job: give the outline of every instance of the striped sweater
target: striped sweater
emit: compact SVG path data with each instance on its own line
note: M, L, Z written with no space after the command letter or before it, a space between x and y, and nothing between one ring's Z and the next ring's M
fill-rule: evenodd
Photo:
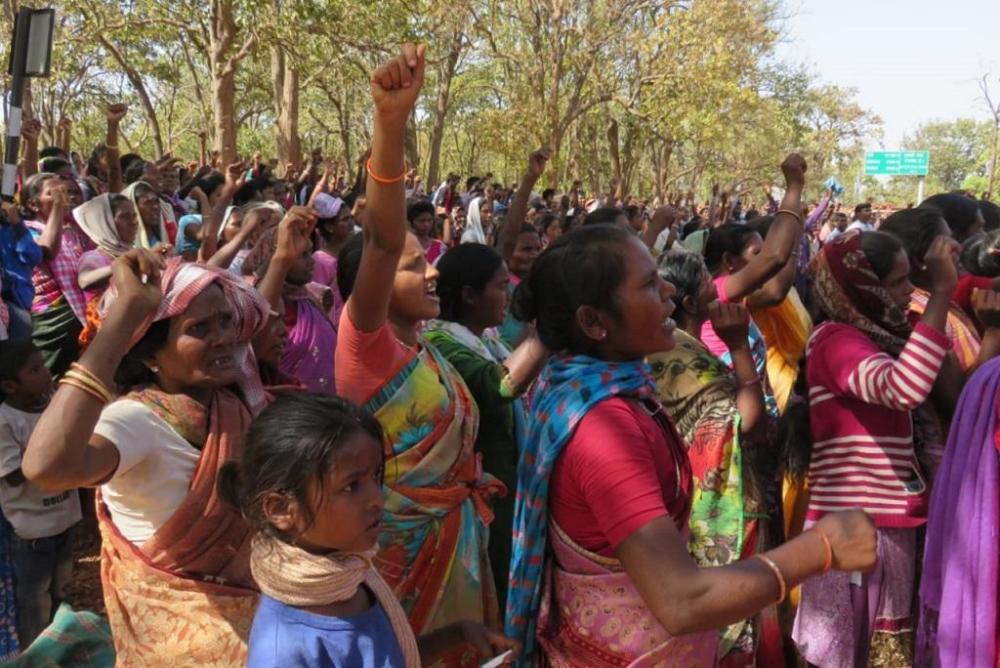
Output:
M849 325L828 322L815 329L807 347L807 375L813 443L809 475L810 498L807 517L814 520L829 512L859 507L870 513L878 526L904 528L919 526L926 521L929 493L914 451L911 411L926 401L950 344L945 335L919 322L897 360L879 349L863 332Z

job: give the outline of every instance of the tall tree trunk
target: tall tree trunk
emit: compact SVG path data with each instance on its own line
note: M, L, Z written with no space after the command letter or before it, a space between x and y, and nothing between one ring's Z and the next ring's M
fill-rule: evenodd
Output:
M219 151L223 166L235 162L237 154L237 129L234 108L236 70L239 64L248 54L254 42L253 37L249 37L235 53L231 53L239 30L233 12L233 0L210 0L211 20L207 46L212 79L214 135L214 149Z
M131 64L126 55L103 33L99 33L99 39L101 43L123 70L139 99L149 125L158 158L164 154L164 146L161 128L156 110L141 75Z
M456 31L453 35L449 52L447 58L443 61L439 76L433 123L430 140L427 180L428 189L436 186L439 180L441 146L444 135L445 124L449 107L450 90L464 42L464 34L460 31Z
M228 165L236 161L237 154L236 139L236 129L234 109L235 85L235 72L229 71L225 71L213 77L212 87L213 92L214 130L214 149L220 152L222 166Z
M622 181L622 169L619 146L619 125L617 120L612 119L608 126L607 135L608 145L612 168L612 177L617 189L615 193L616 197L622 196L621 190L623 186Z
M419 169L420 158L414 114L411 113L407 121L404 142L404 149L407 162L410 168Z
M271 53L273 84L273 95L275 115L277 121L275 127L275 146L278 159L283 168L291 162L297 169L302 167L302 155L300 138L298 133L299 109L299 79L297 69L288 66L286 54L281 46L274 46Z

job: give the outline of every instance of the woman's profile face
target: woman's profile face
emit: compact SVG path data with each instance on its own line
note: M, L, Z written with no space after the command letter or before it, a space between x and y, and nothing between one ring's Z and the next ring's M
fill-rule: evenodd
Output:
M114 211L114 222L117 234L123 245L131 246L135 241L138 225L138 220L135 208L129 200L120 201Z

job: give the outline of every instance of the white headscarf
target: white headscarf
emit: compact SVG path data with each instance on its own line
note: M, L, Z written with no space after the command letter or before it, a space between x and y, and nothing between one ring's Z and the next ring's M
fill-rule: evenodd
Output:
M487 244L486 234L483 227L480 210L483 199L482 197L476 197L470 203L467 211L466 220L466 226L461 238L461 243L478 243Z
M136 181L127 187L122 194L129 198L136 210L136 214L139 219L138 232L134 245L135 248L152 249L154 245L148 237L145 223L142 219L141 211L137 200L136 191L140 185L148 187L156 195L161 213L159 221L158 240L161 244L170 242L164 221L174 219L174 212L172 206L161 199L154 188L145 181Z

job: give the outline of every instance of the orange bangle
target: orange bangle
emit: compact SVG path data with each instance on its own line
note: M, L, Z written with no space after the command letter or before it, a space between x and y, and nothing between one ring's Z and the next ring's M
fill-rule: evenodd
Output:
M826 556L823 573L827 572L832 568L833 556L832 546L827 536L820 529L812 528L819 536L824 544L826 552Z
M787 587L785 579L779 567L769 558L761 554L757 554L752 557L758 560L765 564L773 573L777 581L779 589L779 593L776 604L782 603L786 597Z
M405 165L404 170L397 178L387 178L376 175L373 170L371 164L371 157L366 162L366 169L368 176L378 184L389 185L401 182L405 179L406 173Z

